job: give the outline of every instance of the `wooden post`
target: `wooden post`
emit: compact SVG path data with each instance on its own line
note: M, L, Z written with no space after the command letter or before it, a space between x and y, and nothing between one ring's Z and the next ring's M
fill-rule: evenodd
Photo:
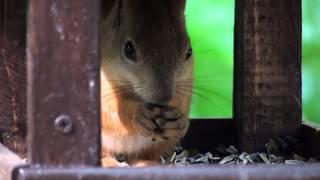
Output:
M84 166L82 165L96 166L100 164L100 130L99 126L100 116L100 107L99 78L100 74L99 67L99 38L100 0L82 0L72 1L50 0L31 0L29 6L28 33L27 43L28 49L27 53L28 85L28 141L29 159L32 164L53 165L62 165L66 166L71 165Z
M236 0L236 19L235 42L235 100L234 113L238 126L238 136L240 147L246 151L255 151L264 145L269 137L287 134L296 132L297 128L301 125L301 51L301 0Z
M26 65L25 61L26 27L27 2L18 0L1 0L0 3L0 143L2 143L13 151L17 153L22 157L25 157L26 151L26 142L25 144L26 136Z

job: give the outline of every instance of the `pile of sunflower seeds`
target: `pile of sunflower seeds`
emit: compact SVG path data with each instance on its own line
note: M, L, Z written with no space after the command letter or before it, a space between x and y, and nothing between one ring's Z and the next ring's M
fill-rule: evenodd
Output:
M161 162L164 164L171 164L181 166L196 164L218 164L222 165L243 164L241 165L258 163L271 164L284 164L293 165L307 163L320 162L320 157L306 158L298 154L299 148L299 144L297 140L292 137L288 136L284 138L270 138L264 149L261 150L261 152L251 153L243 152L239 152L237 148L234 146L225 147L224 145L220 145L214 148L210 152L204 153L196 153L191 150L187 150L183 149L180 145L177 146L175 152L165 158L166 157L161 157Z

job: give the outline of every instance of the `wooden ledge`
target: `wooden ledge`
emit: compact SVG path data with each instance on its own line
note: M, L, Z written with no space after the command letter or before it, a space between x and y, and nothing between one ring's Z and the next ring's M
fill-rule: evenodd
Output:
M273 179L271 180L280 179L288 179L292 180L303 179L320 179L320 164L307 164L298 166L278 165L273 166L261 165L237 166L200 166L198 165L182 167L173 167L165 166L142 168L86 168L82 167L76 168L50 168L24 167L15 169L14 173L13 180L55 180L59 179L78 180L90 180L119 179L137 179L141 180L146 179L152 179L156 180L165 179L183 179L188 180L201 179Z

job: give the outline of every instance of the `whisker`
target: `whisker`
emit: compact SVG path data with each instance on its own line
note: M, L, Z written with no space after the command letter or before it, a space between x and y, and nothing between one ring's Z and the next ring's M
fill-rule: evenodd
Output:
M217 72L213 74L205 74L199 75L197 74L193 76L194 77L187 79L190 80L200 80L206 78L211 79L215 79L223 77L228 76L225 72Z
M204 87L194 86L194 84L192 88L193 90L197 89L199 90L206 91L206 92L211 94L212 95L213 95L218 98L222 100L227 104L229 104L231 102L228 98L223 95L222 95L217 92L210 89L208 89ZM191 89L191 87L186 86L182 86L182 87Z
M200 93L190 89L185 88L185 89L180 87L178 88L177 86L177 91L184 92L186 92L184 93L187 95L192 94L196 95L201 98L202 98L210 103L214 103L210 100L209 99L209 98L205 96ZM186 94L187 93L188 93L190 94Z
M124 80L112 79L108 79L107 77L107 81L113 82L117 82L129 84L137 84L135 85L140 84L138 85L142 84L142 82L129 80Z
M208 98L197 92L193 91L190 93L196 95L199 97L206 100L207 102L213 106L215 106L222 110L224 110L224 106L223 106L220 104L212 101ZM185 91L184 89L183 91Z
M101 96L105 97L113 95L117 95L121 93L127 91L125 90L129 90L133 88L141 88L144 86L135 86L128 85L124 86L119 86L111 88L104 89L100 90L104 93L102 93L103 95ZM109 91L109 93L105 93L107 92Z

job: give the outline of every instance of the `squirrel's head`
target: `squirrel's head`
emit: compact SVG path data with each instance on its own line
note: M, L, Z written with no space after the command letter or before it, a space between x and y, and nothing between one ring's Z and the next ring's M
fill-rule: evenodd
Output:
M191 44L187 33L184 13L186 0L116 0L112 9L102 24L102 71L115 85L115 87L124 87L145 102L161 104L168 103L177 91L177 83L185 84L185 88L190 88L192 81L192 77L193 61Z

